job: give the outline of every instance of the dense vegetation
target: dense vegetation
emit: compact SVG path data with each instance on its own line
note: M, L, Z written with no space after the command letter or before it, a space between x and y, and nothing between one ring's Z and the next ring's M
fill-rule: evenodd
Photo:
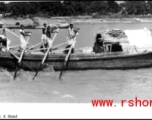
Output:
M0 2L0 13L3 14L4 17L9 16L24 17L28 15L28 16L37 15L37 16L44 15L49 17L50 16L81 16L86 15L96 17L103 15L147 15L152 13L152 1L124 1L124 3L118 4L117 2L113 1L67 1L61 2L57 1L59 2L12 2L8 3Z

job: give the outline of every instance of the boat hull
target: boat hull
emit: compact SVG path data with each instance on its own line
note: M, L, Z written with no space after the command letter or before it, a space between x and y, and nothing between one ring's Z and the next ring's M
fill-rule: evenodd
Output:
M91 53L82 53L72 54L69 59L67 70L83 70L102 69L132 69L143 68L152 67L152 52L136 54L132 54L121 52L117 52L115 53L103 53L99 54ZM40 64L44 56L44 54L37 54L31 53L33 54L24 54L23 60L22 60L24 64L20 65L21 69L28 70L32 70L30 69L36 70ZM41 69L52 69L52 65L54 69L54 70L59 71L57 70L62 70L64 61L66 56L65 54L49 54L45 63L47 64L43 65ZM0 66L9 70L14 70L16 67L17 63L17 59L12 56L9 52L0 52ZM20 53L14 53L18 56L20 56Z

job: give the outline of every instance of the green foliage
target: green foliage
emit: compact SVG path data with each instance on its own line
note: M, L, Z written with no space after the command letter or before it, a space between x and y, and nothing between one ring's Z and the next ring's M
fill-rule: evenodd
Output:
M60 1L54 2L12 2L8 3L0 2L0 13L11 13L11 16L20 17L26 16L28 15L30 17L39 16L43 17L62 16L71 16L92 15L92 17L97 18L102 15L119 16L122 14L123 15L141 15L148 14L152 13L152 1L146 1L148 2L142 1L124 1L123 3L119 4L115 1L109 0L111 1L64 1L62 4Z
M133 14L137 15L144 14L148 13L147 9L147 5L145 1L127 1L125 4L126 10L128 13L129 14Z
M7 8L6 7L5 3L4 2L0 2L0 10L1 12L5 12Z
M114 13L117 13L120 9L119 5L114 1L107 1L108 10L107 8L108 12Z

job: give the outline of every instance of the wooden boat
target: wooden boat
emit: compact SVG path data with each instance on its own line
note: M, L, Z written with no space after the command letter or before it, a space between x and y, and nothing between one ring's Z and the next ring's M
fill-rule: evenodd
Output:
M68 62L67 70L83 70L102 69L132 69L143 68L152 67L152 52L132 53L125 51L127 52L112 52L96 53L92 52L88 53L78 52L71 54L69 59ZM31 52L29 53L25 53L22 59L22 62L25 64L21 64L20 68L26 70L37 70L45 54L41 52ZM41 69L49 68L52 69L52 66L56 71L64 69L63 68L63 64L65 60L66 56L66 54L62 53L50 53L47 58L45 64L46 65L43 65ZM0 55L0 66L9 70L15 70L18 60L9 52L2 52L1 50ZM21 53L17 52L13 53L16 54L19 58ZM62 27L66 27L69 25L64 25L66 26L59 26Z
M92 52L93 53L77 53L71 54L70 58L69 59L67 70L79 70L106 69L132 69L143 68L152 67L152 52L148 52L131 54L127 52L117 52L105 53L101 53L97 54ZM21 66L21 69L27 70L31 70L32 69L37 70L37 69L41 62L44 56L44 53L32 52L34 53L26 53L23 58L22 62L26 64L22 64ZM54 70L56 70L57 71L62 69L63 67L63 63L65 59L66 55L62 53L54 54L52 54L50 53L46 61L46 63L42 68L42 69L47 68L51 68L53 65ZM12 56L9 52L0 52L0 66L9 70L14 70L17 63L17 59ZM20 56L20 53L18 52L16 53L14 53L18 56Z

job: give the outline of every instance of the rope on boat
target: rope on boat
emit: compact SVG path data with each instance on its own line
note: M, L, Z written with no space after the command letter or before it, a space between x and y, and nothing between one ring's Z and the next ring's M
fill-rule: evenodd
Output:
M13 48L20 46L21 45L17 45L10 47L10 49Z

